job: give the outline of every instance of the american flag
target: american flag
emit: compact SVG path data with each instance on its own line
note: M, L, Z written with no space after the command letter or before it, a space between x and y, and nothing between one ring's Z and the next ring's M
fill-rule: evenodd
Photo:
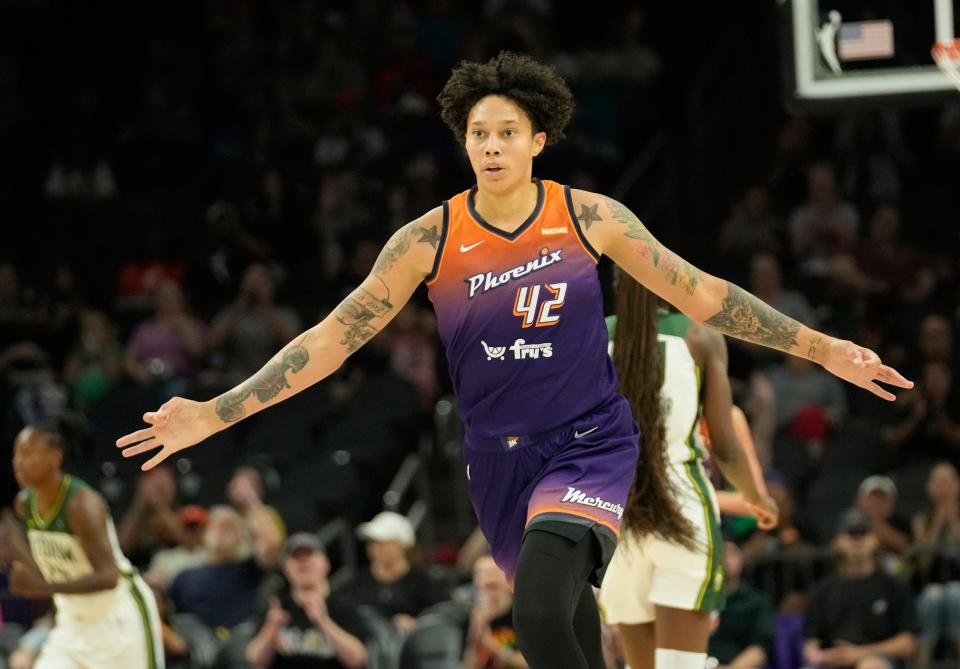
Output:
M889 58L894 55L893 27L891 22L887 20L868 21L843 23L839 31L839 38L838 42L840 59L848 61Z

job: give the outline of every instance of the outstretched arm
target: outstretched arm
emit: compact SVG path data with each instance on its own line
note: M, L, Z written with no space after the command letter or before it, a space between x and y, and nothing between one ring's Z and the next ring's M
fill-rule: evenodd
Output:
M875 353L851 342L837 339L807 327L786 316L736 285L703 272L662 245L627 207L613 199L585 191L573 190L572 201L588 240L597 251L607 255L636 280L693 319L727 335L772 348L816 362L835 375L890 401L895 396L877 384L881 382L908 389L913 385L893 369L882 364Z
M361 347L387 324L401 310L419 284L431 271L437 252L438 229L442 224L442 210L438 208L396 232L383 249L369 276L324 320L296 337L255 374L234 388L207 402L195 402L181 398L172 398L157 411L145 413L144 420L151 426L123 436L116 442L127 458L161 447L161 451L142 465L143 471L152 468L172 454L195 444L238 421L292 396L328 376L341 366L348 356Z

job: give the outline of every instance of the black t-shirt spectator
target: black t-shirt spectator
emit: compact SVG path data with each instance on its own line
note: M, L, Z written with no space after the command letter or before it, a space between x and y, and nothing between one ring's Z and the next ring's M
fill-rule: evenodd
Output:
M345 667L336 656L335 650L323 632L310 621L306 613L293 599L289 589L285 589L277 595L281 606L290 616L290 623L279 633L289 652L278 651L269 665L269 669L341 669ZM332 592L325 602L330 619L345 631L356 637L362 642L366 641L366 629L356 610L356 605L352 600ZM258 613L257 629L262 628L267 614L267 608Z
M414 568L394 583L384 584L377 581L368 570L361 572L356 581L352 594L358 605L368 605L386 618L390 618L398 614L407 614L415 617L428 607L446 598L447 593L441 592L439 586L423 569Z
M205 565L183 571L175 577L168 590L168 595L178 613L192 613L198 616L211 628L224 627L230 628L253 617L263 573L256 561L252 558L213 565Z
M884 573L878 572L865 578L847 578L836 575L828 577L815 586L811 594L804 626L804 638L819 640L822 648L832 647L841 641L857 645L876 643L893 637L904 632L915 632L916 626L913 601L907 587Z
M726 605L720 616L719 623L709 639L708 654L716 658L722 666L728 664L747 648L755 645L761 647L769 658L772 654L775 632L775 614L769 597L744 583L734 592L728 595Z

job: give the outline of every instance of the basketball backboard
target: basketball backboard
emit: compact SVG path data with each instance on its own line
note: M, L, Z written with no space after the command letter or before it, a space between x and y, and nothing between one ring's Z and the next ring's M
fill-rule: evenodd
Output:
M784 36L783 68L787 107L801 111L826 111L856 107L879 107L894 104L919 104L960 95L958 84L938 67L931 52L935 43L954 45L957 32L956 18L960 16L960 0L778 0Z

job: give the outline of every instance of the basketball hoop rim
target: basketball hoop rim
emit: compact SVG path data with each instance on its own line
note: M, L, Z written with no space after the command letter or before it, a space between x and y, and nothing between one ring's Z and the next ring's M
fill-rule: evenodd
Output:
M956 60L960 59L960 38L956 38L950 42L934 42L931 52L934 58L939 62L943 59L950 60Z
M960 39L956 38L949 42L936 42L931 49L931 53L937 65L950 82L960 90Z

